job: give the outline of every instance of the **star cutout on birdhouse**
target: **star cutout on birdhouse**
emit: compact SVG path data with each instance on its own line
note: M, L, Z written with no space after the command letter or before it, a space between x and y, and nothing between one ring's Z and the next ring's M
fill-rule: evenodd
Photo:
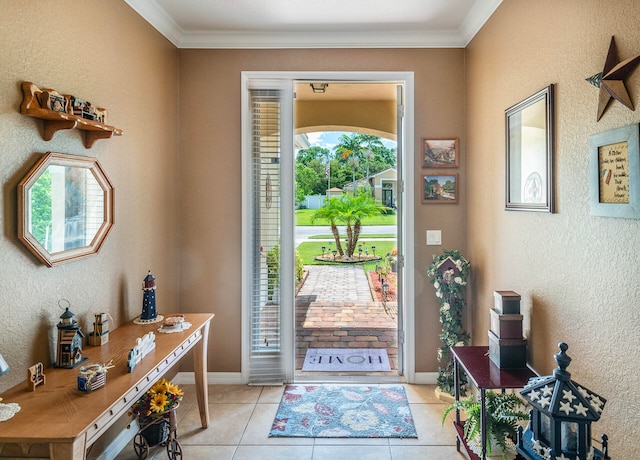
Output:
M614 37L612 36L607 56L603 70L599 73L587 78L590 83L599 88L598 106L597 115L597 121L600 120L611 100L613 98L628 108L633 111L634 107L625 85L624 81L633 71L640 62L640 54L619 63Z

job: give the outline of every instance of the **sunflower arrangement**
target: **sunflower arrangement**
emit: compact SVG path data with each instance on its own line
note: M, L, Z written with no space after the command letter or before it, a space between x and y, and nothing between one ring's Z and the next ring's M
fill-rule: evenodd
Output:
M166 379L162 379L155 383L152 388L145 393L132 407L132 412L137 415L143 418L147 418L162 414L177 407L183 396L183 391L176 385Z

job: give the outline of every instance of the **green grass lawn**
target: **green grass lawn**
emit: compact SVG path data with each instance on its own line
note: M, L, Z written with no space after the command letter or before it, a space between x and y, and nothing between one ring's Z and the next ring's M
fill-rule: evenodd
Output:
M394 238L397 236L394 234L365 234L360 233L360 240L376 239L387 238ZM313 235L308 237L308 239L334 239L333 235L329 234L324 235Z
M319 219L312 223L310 218L316 210L305 209L295 210L295 224L299 226L324 226L329 225L328 221L321 219ZM396 221L397 215L393 214L394 215L381 215L363 219L362 225L396 225Z
M331 250L335 248L335 244L328 245L328 242L316 242L309 241L301 243L297 248L297 251L301 258L304 265L332 265L334 263L315 260L315 257L322 254L322 246L327 247L326 252L331 252ZM374 254L370 246L375 246L375 254L384 256L397 246L395 241L376 241L375 244L365 243L362 248L369 248L369 254ZM365 262L364 265L366 271L375 270L375 261ZM358 255L357 251L353 258L357 261Z

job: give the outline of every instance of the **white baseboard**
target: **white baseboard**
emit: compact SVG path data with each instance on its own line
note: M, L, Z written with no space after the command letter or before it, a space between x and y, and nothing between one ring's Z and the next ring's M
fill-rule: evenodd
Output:
M430 384L435 385L437 382L438 372L416 372L415 375L414 384Z
M223 373L211 372L207 374L207 382L209 385L224 384L241 384L242 382L241 373ZM195 377L193 372L180 372L171 380L176 384L195 384Z

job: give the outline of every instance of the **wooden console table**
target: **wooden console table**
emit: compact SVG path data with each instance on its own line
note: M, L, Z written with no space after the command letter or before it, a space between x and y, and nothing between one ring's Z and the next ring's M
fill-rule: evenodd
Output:
M207 383L207 347L210 324L214 314L186 314L184 319L193 325L186 331L166 334L157 332L160 323L140 325L130 322L110 332L109 342L101 347L86 347L83 351L88 360L82 364L106 363L113 359L114 368L108 370L105 386L90 393L80 392L77 387L78 367L74 369L45 368L46 385L37 387L34 392L28 391L26 381L2 393L5 403L18 403L22 408L13 418L0 423L0 457L48 457L54 460L85 460L87 450L113 423L128 412L135 401L193 348L193 354L197 399L202 427L207 428L209 424ZM132 373L127 372L127 353L135 344L136 339L149 332L155 332L156 347L136 365Z
M464 439L464 425L461 421L459 410L456 410L456 418L454 425L457 437L456 445L459 452L462 445L469 460L486 459L486 389L498 389L502 390L516 388L522 388L528 383L528 379L538 375L529 368L517 369L501 369L488 359L488 346L455 346L451 348L454 362L455 396L457 402L460 398L459 387L460 369L464 370L472 384L479 389L481 401L481 429L482 457L479 457L469 449Z

